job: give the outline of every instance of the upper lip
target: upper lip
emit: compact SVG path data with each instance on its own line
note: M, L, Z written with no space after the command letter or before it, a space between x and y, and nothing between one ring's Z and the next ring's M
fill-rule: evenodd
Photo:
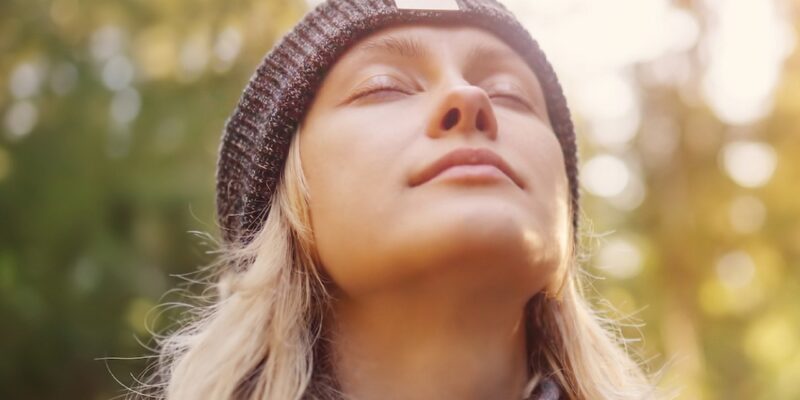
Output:
M446 154L429 165L413 176L410 181L410 186L416 186L424 183L433 178L443 171L451 167L461 165L490 165L496 167L511 179L519 188L524 188L524 183L506 161L500 156L494 152L486 148L459 148Z

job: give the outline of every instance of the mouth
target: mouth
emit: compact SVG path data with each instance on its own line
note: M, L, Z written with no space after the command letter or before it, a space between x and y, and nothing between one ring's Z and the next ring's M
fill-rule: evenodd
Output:
M497 175L491 171L499 171L513 182L520 188L524 189L525 184L504 159L494 152L485 148L459 148L448 153L443 156L417 173L413 175L409 182L411 187L419 186L442 174L446 171L451 171L459 170L465 179L475 180L481 177L489 177ZM451 175L455 176L457 172L453 172Z

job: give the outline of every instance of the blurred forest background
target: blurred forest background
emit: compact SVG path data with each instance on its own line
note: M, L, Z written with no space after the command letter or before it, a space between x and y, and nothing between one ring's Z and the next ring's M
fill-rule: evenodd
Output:
M799 0L507 0L507 4L538 38L560 75L575 117L580 139L585 222L594 234L585 242L592 254L584 267L594 276L595 300L644 324L623 329L626 335L645 339L632 345L653 370L670 361L664 385L682 388L681 399L800 399L800 52L797 44L800 9ZM216 232L213 201L216 154L223 124L264 52L316 2L261 0L214 1L210 0L2 0L0 8L0 216L0 399L109 399L125 392L114 376L128 386L145 365L144 359L122 359L150 354L140 343L150 342L149 328L164 330L173 319L169 311L155 319L152 307L175 298L161 296L182 282L178 277L208 263L214 246L191 232Z

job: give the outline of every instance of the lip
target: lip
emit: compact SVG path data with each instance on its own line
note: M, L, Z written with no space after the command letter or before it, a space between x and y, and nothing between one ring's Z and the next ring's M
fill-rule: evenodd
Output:
M508 177L520 188L524 188L524 183L506 161L500 156L494 152L486 148L459 148L446 154L411 177L409 183L411 187L419 186L434 178L450 168L458 166L483 165L487 165L495 167Z

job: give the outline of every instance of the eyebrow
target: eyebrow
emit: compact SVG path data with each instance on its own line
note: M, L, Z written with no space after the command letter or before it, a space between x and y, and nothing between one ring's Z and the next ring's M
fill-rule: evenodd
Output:
M398 56L405 58L414 58L421 59L430 58L431 54L430 50L417 39L402 37L387 36L366 41L361 47L361 51L368 52L375 52Z

